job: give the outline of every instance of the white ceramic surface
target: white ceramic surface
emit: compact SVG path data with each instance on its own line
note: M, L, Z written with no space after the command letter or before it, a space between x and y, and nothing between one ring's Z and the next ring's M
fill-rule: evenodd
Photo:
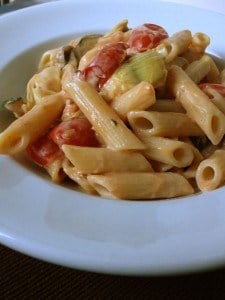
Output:
M113 274L155 275L176 274L205 269L225 264L225 188L223 187L215 191L194 196L170 200L138 202L110 200L87 195L67 187L54 184L39 170L31 166L21 157L14 159L1 155L0 160L0 242L14 249L49 262L80 269ZM156 23L166 28L171 33L188 28L194 32L201 31L210 35L212 41L208 51L221 58L225 58L225 44L220 30L225 27L225 16L202 9L165 2L145 0L141 2L133 0L125 1L116 0L112 1L69 1L65 0L48 3L6 14L0 17L0 99L24 94L26 82L30 78L43 51L61 44L72 37L92 32L105 32L122 19L127 18L131 27L147 22ZM9 117L0 112L0 123L1 131L5 126Z
M225 4L224 0L213 0L215 1L209 0L197 0L199 1L193 0L162 0L164 1L177 3L190 5L195 7L202 8L214 11L216 12L225 14Z

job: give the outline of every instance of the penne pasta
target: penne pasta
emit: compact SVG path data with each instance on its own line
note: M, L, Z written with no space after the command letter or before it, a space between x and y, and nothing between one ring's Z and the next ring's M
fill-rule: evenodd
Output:
M145 82L141 82L134 87L120 96L116 97L111 103L112 108L117 112L119 116L122 120L126 120L127 119L127 115L130 111L135 110L144 110L148 108L154 104L156 102L155 93L154 87L149 83Z
M141 153L126 151L115 151L105 148L85 147L81 147L69 145L63 145L62 149L65 155L76 168L79 173L86 174L99 174L109 172L138 171L153 171L150 163Z
M224 97L220 96L222 95L217 95L217 96L211 99L212 103L224 114L225 114L225 101Z
M172 65L176 65L184 69L189 65L189 63L187 59L181 56L179 56L175 57L170 63L167 63L167 65L168 67Z
M192 37L190 48L195 52L202 54L204 53L207 47L210 43L210 39L208 35L204 33L200 32L196 32Z
M185 141L188 143L192 146L193 154L194 154L194 158L190 166L185 169L182 173L182 174L185 178L189 179L193 178L194 180L196 176L196 172L198 167L200 163L204 158L201 152L194 146L192 144L190 141Z
M105 143L106 146L114 150L142 149L146 148L141 141L130 131L119 117L115 112L104 100L91 85L84 81L78 79L74 77L69 74L69 80L67 75L64 79L63 86L65 90L73 99L90 122L96 131L101 137Z
M169 89L179 102L180 102L187 112L188 116L199 125L199 126L204 132L213 144L218 144L224 136L225 130L225 116L208 98L200 89L190 78L182 69L176 66L172 66L169 71L167 85Z
M189 61L189 63L194 62L192 61L199 60L205 53L205 51L210 42L210 40L209 36L203 33L199 32L197 33L195 33L192 37L191 42L188 48L182 55L182 57L183 57Z
M62 93L58 93L50 96L45 97L41 103L35 105L32 109L9 125L0 135L0 153L4 154L8 154L12 155L25 150L28 145L42 135L54 122L61 114L63 110L65 104L64 97Z
M208 86L206 83L203 90L209 98L212 103L216 106L217 106L218 109L225 114L225 99L224 95L222 95L219 91L214 88L209 84Z
M167 63L171 62L172 61L178 56L187 50L191 42L192 36L190 31L188 30L183 30L176 33L162 42L155 50L165 56L165 59Z
M166 172L174 168L173 166L168 164L157 161L151 160L151 164L154 171L157 172Z
M162 137L157 137L151 136L147 137L146 135L139 134L139 136L145 144L147 148L144 153L149 159L154 160L170 165L180 168L189 166L192 162L194 158L194 154L191 145L183 142Z
M225 184L225 71L220 67L216 58L206 52L210 41L209 35L199 32L193 34L188 28L170 35L164 28L156 24L146 23L134 28L128 27L128 20L124 19L103 35L97 33L76 37L64 45L48 50L42 54L36 72L26 84L26 97L9 98L1 102L1 109L5 109L16 118L9 126L0 133L0 154L14 155L23 151L30 161L43 168L54 183L69 182L74 188L90 194L116 199L139 200L166 199L191 195L196 192L213 190Z
M147 109L150 111L167 112L177 112L184 113L185 111L181 104L174 100L168 99L157 99L157 100L152 106Z
M189 64L185 70L185 71L192 80L197 84L201 82L202 80L206 78L209 82L217 82L219 77L220 73L215 63L210 56L206 55L204 55L198 60L196 60Z
M186 114L174 112L167 112L145 111L131 111L128 116L129 123L133 129L135 133L143 135L152 136L171 137L194 136L199 136L204 135L203 131L199 127L199 126L190 119Z
M210 70L205 79L206 80L209 82L214 83L215 83L219 82L220 78L220 71L216 63L211 56L207 56L209 57L210 66Z
M150 173L127 172L123 173L109 173L102 175L89 175L87 178L90 183L93 187L101 196L109 198L129 199L133 200L150 199L159 199L190 195L194 192L193 188L186 179L182 176L178 174L170 172L160 173Z
M87 179L87 176L86 176L82 174L77 171L76 167L73 166L68 159L65 159L63 162L63 170L66 175L74 182L75 182L80 186L82 190L90 194L96 194L96 193L95 189L91 186Z
M211 156L204 160L200 163L197 169L196 176L196 180L198 187L201 191L209 191L215 189L220 186L225 182L225 150L221 149L219 149L214 152Z
M211 67L209 56L205 55L198 60L196 60L189 64L185 70L185 71L190 78L197 84L201 82L201 80L205 78L210 71Z

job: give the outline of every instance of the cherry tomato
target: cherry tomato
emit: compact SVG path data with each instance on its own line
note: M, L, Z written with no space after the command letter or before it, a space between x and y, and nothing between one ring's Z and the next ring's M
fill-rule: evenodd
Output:
M126 57L126 50L128 47L128 45L122 42L117 43L110 43L105 45L100 51L93 59L90 63L81 73L81 78L87 81L91 84L99 91L103 85L120 65Z
M204 92L209 96L211 96L210 91L210 89L212 89L219 93L221 96L225 97L225 86L221 85L223 84L209 83L202 83L200 84L199 85L199 86L202 90Z
M158 25L145 23L147 24L140 25L132 31L131 35L128 41L128 43L130 47L138 52L141 52L157 47L162 40L168 37L168 33L165 30L165 29Z
M52 161L59 157L63 155L62 151L59 148L57 144L55 144L53 140L46 134L38 139L27 147L26 151L29 157L36 163L41 166L45 166L49 165Z
M85 118L72 118L70 119L62 122L51 130L49 135L56 144L60 147L64 144L74 145L81 146L87 146L91 147L98 146L99 144L94 131L89 121Z

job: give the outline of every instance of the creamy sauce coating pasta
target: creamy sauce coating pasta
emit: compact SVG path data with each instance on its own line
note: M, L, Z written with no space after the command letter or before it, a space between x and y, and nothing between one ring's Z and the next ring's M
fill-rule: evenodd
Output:
M140 200L166 199L191 195L198 192L208 192L224 185L225 181L225 90L224 77L225 71L212 56L207 53L207 48L210 43L210 38L206 33L193 32L185 28L169 36L166 29L157 24L146 23L130 29L127 20L123 20L104 35L93 34L77 38L56 49L49 49L41 56L36 72L27 83L26 100L21 98L2 101L2 107L12 112L16 118L0 135L0 154L14 155L24 151L30 161L46 170L53 181L59 183L67 179L87 193L115 199Z

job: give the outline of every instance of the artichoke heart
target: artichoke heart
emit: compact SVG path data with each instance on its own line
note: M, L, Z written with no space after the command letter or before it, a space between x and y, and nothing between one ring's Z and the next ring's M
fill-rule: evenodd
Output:
M167 70L165 64L163 56L153 51L145 51L147 52L138 53L132 56L117 69L108 80L104 85L101 91L102 96L106 99L111 100L127 91L142 81L148 82L152 84L156 88L162 86L165 82L167 74Z
M78 63L83 55L84 55L96 45L100 37L102 37L102 35L100 34L90 34L92 35L87 35L81 38L77 44L74 48L74 50L76 57L78 59Z

